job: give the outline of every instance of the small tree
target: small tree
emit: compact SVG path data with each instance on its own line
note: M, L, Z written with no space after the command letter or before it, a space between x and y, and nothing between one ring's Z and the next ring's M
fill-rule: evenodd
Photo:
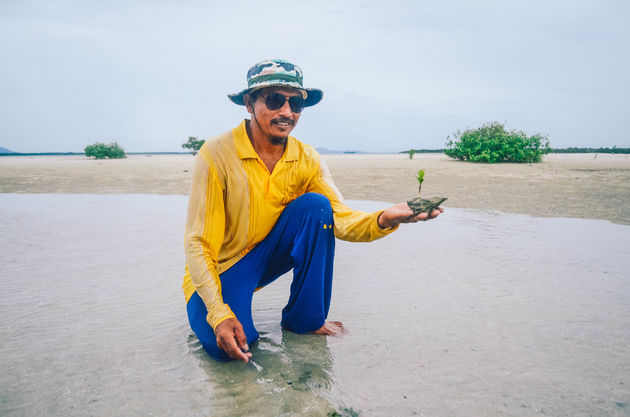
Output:
M447 138L445 154L452 158L466 161L491 163L504 162L516 162L521 163L540 162L543 155L550 152L548 137L538 134L528 137L523 131L506 131L502 123L496 122L488 123L477 129L469 129L463 132L457 131L454 135L454 140Z
M413 160L414 153L415 155L415 151L413 148L407 151L407 152L409 156L410 161L412 158Z
M114 159L119 159L127 157L124 150L117 142L105 143L97 142L93 144L86 146L84 150L86 157L92 157L96 159L103 159L107 158Z
M196 155L199 150L202 146L206 140L198 139L195 137L189 137L187 142L181 145L183 149L190 149L193 155Z

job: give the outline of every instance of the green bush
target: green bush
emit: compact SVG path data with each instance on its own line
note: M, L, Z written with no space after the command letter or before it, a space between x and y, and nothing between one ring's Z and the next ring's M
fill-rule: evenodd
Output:
M198 139L195 137L189 137L188 141L180 146L185 149L190 149L193 155L197 155L196 154L204 143L206 141L202 139Z
M496 122L488 123L477 129L468 129L462 133L458 131L453 135L454 139L447 138L445 154L452 158L465 161L490 163L505 162L514 162L523 163L540 162L543 155L550 152L548 137L538 134L528 137L523 131L506 131L502 123Z
M107 144L99 142L94 143L94 144L86 146L84 150L86 157L93 157L97 159L103 159L107 158L116 159L125 158L126 156L125 152L121 146L116 142L114 142Z

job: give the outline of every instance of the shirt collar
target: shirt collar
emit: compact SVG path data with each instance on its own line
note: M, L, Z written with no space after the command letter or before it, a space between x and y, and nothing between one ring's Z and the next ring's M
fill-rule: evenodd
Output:
M247 134L246 125L246 120L243 120L232 132L237 153L240 159L249 159L251 158L256 159L259 157L254 148ZM289 136L285 150L281 160L290 161L294 161L298 160L298 148L293 137Z

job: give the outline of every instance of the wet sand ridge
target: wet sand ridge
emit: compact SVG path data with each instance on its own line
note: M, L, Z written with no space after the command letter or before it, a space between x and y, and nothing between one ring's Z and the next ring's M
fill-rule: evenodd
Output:
M449 198L445 206L517 213L546 217L572 217L609 220L616 223L630 224L630 160L627 155L595 154L552 154L545 156L543 162L536 164L474 164L452 160L441 154L416 154L411 161L405 154L345 154L343 155L323 155L341 192L346 199L400 202L412 197L417 189L415 174L421 167L426 173L422 196L442 195ZM0 157L0 193L67 193L116 194L120 193L187 194L193 160L192 155L132 155L126 159L96 161L77 156Z

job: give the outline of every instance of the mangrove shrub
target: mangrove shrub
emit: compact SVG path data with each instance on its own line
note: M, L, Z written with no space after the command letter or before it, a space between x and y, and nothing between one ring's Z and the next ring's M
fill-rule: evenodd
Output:
M204 144L205 140L201 139L197 139L196 137L189 137L187 142L181 145L183 149L190 149L193 155L196 155L199 150L202 146Z
M106 143L97 142L93 144L86 146L84 150L86 157L93 157L96 159L106 159L104 158L116 159L125 158L126 156L124 149L116 142Z
M506 162L528 163L540 161L543 155L550 152L549 142L546 136L538 134L529 137L522 131L506 131L503 124L498 122L488 123L477 129L469 129L462 132L458 131L454 133L454 139L447 138L445 154L452 158L465 161L489 163Z

